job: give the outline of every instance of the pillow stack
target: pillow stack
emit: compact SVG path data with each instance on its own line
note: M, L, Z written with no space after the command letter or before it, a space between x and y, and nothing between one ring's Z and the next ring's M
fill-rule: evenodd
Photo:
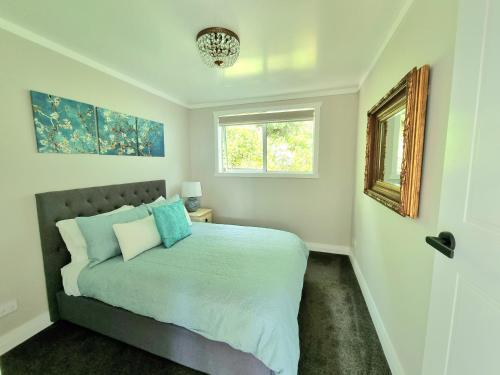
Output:
M142 253L163 243L166 248L170 247L180 240L191 234L191 220L179 196L176 195L168 199L160 197L154 202L137 207L129 206L123 206L116 210L102 214L89 217L79 217L72 219L59 221L56 224L71 255L72 262L86 262L92 267L113 257L122 254L124 261L128 261Z

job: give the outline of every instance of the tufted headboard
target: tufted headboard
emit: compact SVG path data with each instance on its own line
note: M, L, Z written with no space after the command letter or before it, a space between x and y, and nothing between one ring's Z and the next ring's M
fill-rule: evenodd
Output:
M36 194L36 200L45 278L50 316L52 321L57 321L59 317L56 294L63 289L60 269L71 261L70 256L55 224L59 220L68 219L80 216L89 216L113 210L124 205L138 205L151 202L161 195L166 196L165 180L131 183L42 193Z

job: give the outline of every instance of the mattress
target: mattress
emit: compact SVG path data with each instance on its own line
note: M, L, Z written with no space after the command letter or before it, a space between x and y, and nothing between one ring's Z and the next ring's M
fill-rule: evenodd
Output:
M168 249L161 247L154 248L127 262L123 262L122 256L110 259L92 268L84 268L78 275L78 286L81 294L156 320L181 326L212 340L225 342L234 348L252 354L277 374L296 374L300 354L297 318L308 254L308 250L300 238L290 233L271 229L214 224L193 223L191 235Z

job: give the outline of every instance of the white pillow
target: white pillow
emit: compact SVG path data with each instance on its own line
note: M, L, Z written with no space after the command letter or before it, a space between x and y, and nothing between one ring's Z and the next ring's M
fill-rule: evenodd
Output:
M159 203L157 202L167 201L167 203L173 203L181 199L179 195L177 194L176 194L171 197L167 199L166 199L162 196L161 196L154 201L153 203ZM192 225L192 221L187 210L185 206L184 205L184 209L185 215L189 225Z
M88 261L87 249L87 245L85 240L75 219L69 219L58 221L56 225L65 243L67 248L71 255L71 261L73 262ZM104 215L104 216L113 214L117 212L133 209L133 206L125 205L112 211L97 215L94 216Z
M154 217L151 215L148 217L127 223L115 224L112 226L115 234L118 240L124 261L127 261L135 257L143 252L161 244L161 240L160 235L157 229Z

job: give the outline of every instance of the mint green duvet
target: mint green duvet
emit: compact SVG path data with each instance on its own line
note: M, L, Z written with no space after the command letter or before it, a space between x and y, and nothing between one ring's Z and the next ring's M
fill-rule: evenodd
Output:
M224 342L241 351L251 353L278 374L297 374L299 355L299 343L297 318L308 252L302 240L289 232L260 228L200 223L193 223L191 235L168 249L161 247L154 248L127 262L120 256L108 260L92 268L86 268L80 273L78 284L82 295L96 299L160 321L184 327L210 339Z

